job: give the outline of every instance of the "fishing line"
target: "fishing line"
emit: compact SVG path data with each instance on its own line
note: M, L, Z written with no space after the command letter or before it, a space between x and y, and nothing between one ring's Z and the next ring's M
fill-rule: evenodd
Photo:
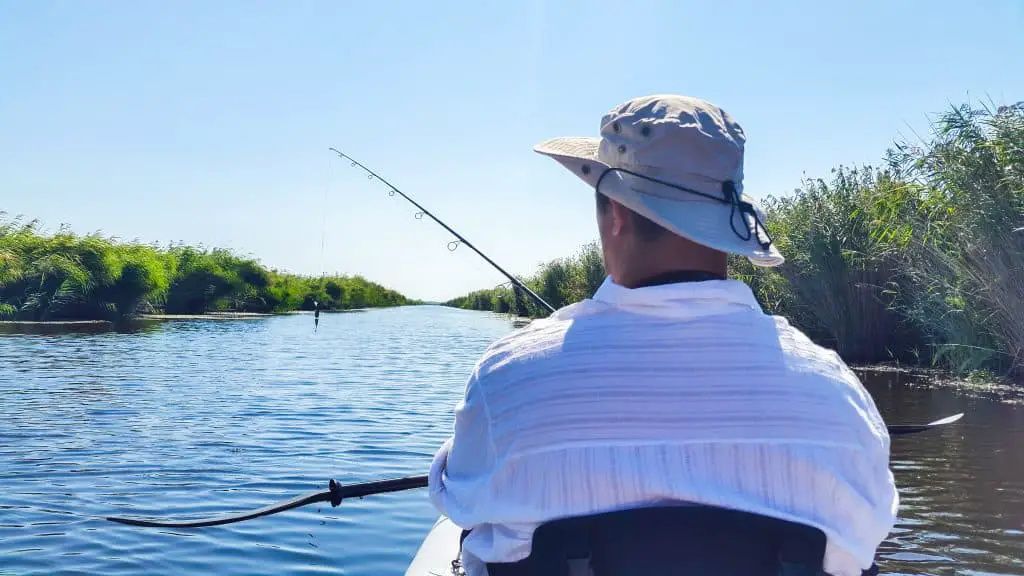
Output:
M321 247L320 262L321 279L324 277L324 264L325 246L326 232L327 210L328 201L330 188L331 188L332 164L328 158L328 173L327 182L324 189L324 194L323 203L321 207L322 217Z
M389 182L367 167L353 158L332 147L328 148L342 158L349 161L351 167L357 167L366 172L369 180L378 180L389 188L388 192L389 196L399 195L417 208L418 212L414 213L414 218L421 219L425 216L429 217L457 238L447 244L449 251L455 251L460 245L464 245L471 249L507 278L513 286L525 292L534 299L534 301L550 313L555 313L555 308L549 304L519 280L506 271L440 219Z

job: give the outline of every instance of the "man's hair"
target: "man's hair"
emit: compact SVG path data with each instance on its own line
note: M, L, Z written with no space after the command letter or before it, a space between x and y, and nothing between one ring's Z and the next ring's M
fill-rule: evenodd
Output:
M671 232L658 224L632 210L627 208L628 212L636 230L637 234L641 241L646 242L653 242L659 240ZM610 208L611 201L607 196L595 191L597 206L602 215Z

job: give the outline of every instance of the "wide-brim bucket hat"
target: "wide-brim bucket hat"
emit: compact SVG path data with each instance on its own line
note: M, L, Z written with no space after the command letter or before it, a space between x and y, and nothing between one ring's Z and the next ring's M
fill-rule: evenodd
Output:
M676 95L653 95L633 99L613 109L602 117L599 137L561 137L548 140L534 147L537 152L552 157L597 191L680 236L712 249L746 257L756 266L780 266L785 260L774 244L765 226L766 213L753 199L743 193L743 165L745 138L742 128L722 109L700 99Z

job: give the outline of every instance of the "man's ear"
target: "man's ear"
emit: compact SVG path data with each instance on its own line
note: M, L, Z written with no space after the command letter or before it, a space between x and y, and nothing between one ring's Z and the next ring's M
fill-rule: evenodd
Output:
M628 232L632 222L630 215L630 210L617 201L612 200L610 205L611 219L610 233L614 236L621 236Z

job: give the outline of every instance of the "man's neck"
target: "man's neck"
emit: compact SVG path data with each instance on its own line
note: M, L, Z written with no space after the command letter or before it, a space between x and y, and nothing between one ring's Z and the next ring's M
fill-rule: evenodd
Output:
M668 284L688 282L697 282L726 279L726 275L718 273L700 270L673 270L657 274L632 282L630 288L637 288Z
M723 256L720 261L688 259L678 259L674 262L667 262L663 265L656 265L657 261L642 262L636 262L634 266L627 266L625 270L620 269L613 279L620 285L627 288L637 288L643 285L650 285L651 279L656 279L656 283L690 282L716 279L720 280L728 278L727 261ZM667 279L667 281L657 281L657 279Z
M664 240L647 244L636 244L628 250L628 255L618 261L617 272L613 277L617 284L627 288L636 288L648 283L650 279L669 278L668 282L663 283L724 279L728 277L728 264L726 254L694 243L682 237L671 235ZM670 280L677 277L681 279Z

